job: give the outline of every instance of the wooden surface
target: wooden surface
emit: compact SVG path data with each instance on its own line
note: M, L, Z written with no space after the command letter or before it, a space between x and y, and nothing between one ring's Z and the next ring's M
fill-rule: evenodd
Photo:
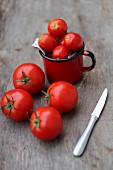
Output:
M95 53L97 59L97 63L95 69L84 76L83 80L75 85L77 87L79 94L79 101L77 107L71 112L63 116L64 124L61 136L53 141L49 142L43 142L33 137L29 130L29 123L27 120L23 122L17 123L10 120L4 116L0 110L0 170L70 170L91 170L112 170L113 162L113 1L111 0L67 0L26 0L0 0L0 96L7 90L13 88L11 80L11 76L14 69L20 64L26 62L32 62L37 64L43 68L42 64L42 60L38 53L38 51L30 46L32 44L36 37L40 36L42 33L47 32L47 25L50 20L57 17L60 17L66 20L69 26L69 30L77 32L81 34L85 42L87 49ZM92 112L102 92L107 86L109 93L108 101L99 121L96 125L89 142L86 150L83 156L79 158L73 157L72 151L78 139L86 126ZM42 105L40 102L41 94L34 96L35 100L35 108ZM49 83L46 81L45 90Z

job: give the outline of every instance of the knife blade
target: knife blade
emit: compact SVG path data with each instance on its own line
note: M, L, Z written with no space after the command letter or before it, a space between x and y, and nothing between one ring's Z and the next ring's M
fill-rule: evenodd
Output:
M85 130L77 143L74 149L73 154L75 156L81 156L83 153L85 149L89 138L93 128L96 122L99 118L101 113L102 113L103 108L106 102L108 92L107 89L107 87L103 92L93 112L92 111L91 117L87 126Z

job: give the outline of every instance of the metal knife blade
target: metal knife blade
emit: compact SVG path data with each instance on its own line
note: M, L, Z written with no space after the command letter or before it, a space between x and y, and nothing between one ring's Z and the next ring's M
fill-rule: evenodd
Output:
M91 133L93 128L101 113L106 101L108 92L107 89L107 87L103 92L93 112L91 115L90 121L89 122L85 130L77 143L74 149L73 154L75 156L81 156L83 153L86 146Z
M107 92L108 94L107 87L103 92L94 110L92 114L90 115L97 116L99 118L100 115L105 104L107 97Z

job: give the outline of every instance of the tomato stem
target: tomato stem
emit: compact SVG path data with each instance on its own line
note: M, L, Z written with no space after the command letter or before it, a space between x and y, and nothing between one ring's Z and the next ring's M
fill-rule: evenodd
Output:
M23 85L29 84L28 85L32 86L34 85L29 82L31 78L32 77L26 77L25 73L24 72L23 70L22 72L22 76L23 78L15 81L19 82L23 82Z
M33 122L34 126L33 128L38 128L36 127L40 128L40 122L41 122L37 114L36 113L37 112L33 112L35 113L35 119L36 118Z
M70 38L71 37L67 35L66 38L66 40L69 40Z
M53 23L52 28L55 29L58 27L56 23Z
M12 101L10 100L9 99L5 93L4 92L4 96L5 96L8 103L2 106L1 109L7 108L8 109L8 113L9 113L7 117L10 117L10 113L12 109L16 109L14 107L14 100L12 96L10 97L12 97Z
M53 95L45 92L46 91L41 90L42 92L45 96L45 100L49 101L51 96Z
M27 116L28 120L33 123L34 127L33 125L33 129L37 127L40 128L40 122L41 122L39 118L36 113L37 112L33 112L35 113L35 118L37 118L33 121L32 122L30 118L27 113Z

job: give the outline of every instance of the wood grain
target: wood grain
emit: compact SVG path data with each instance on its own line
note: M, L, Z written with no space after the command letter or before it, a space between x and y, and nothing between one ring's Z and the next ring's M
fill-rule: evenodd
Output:
M76 170L86 170L90 169L95 170L95 169L102 170L112 170L113 162L113 0L97 0L93 1L87 0L70 0L72 1L64 0L55 1L49 0L43 1L37 0L18 0L20 1L12 0L0 0L0 96L7 90L13 88L11 78L13 70L20 64L26 62L32 62L38 64L43 68L42 60L38 53L38 51L30 46L32 44L36 37L40 36L42 33L47 32L47 24L52 18L60 17L66 20L69 26L69 30L77 32L82 35L86 45L86 49L90 50L95 53L97 59L97 63L94 70L86 74L84 80L74 85L78 88L79 96L79 101L77 107L71 112L65 115L63 115L64 125L62 134L56 139L50 142L43 142L33 137L29 130L29 123L27 120L23 122L17 123L9 120L4 117L0 110L0 170L69 170L67 169ZM108 87L109 95L107 103L102 115L93 132L84 155L79 158L73 157L72 153L74 146L83 131L94 108L101 94L105 87ZM40 94L34 96L35 102L35 108L44 104L40 102L40 98L44 97ZM46 79L45 90L49 84Z

